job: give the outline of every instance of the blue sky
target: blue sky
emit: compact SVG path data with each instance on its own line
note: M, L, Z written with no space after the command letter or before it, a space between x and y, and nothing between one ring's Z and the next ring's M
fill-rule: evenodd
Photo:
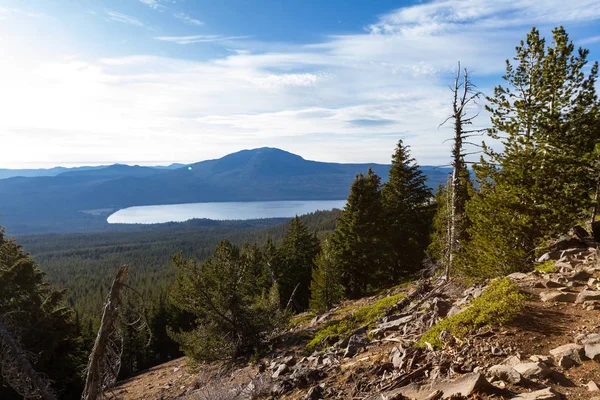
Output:
M449 128L437 128L449 113L450 95L448 88L458 61L470 70L475 84L488 95L500 81L506 59L513 56L515 46L535 24L547 37L554 26L564 24L575 44L591 49L590 60L600 59L600 1L578 0L568 3L556 0L441 0L437 1L263 0L79 0L0 0L0 132L3 144L0 148L0 166L9 168L113 163L164 164L215 158L240 149L267 146L279 147L310 159L345 162L388 162L398 138L404 138L421 164L445 164L449 157ZM482 112L477 125L486 126L489 118Z

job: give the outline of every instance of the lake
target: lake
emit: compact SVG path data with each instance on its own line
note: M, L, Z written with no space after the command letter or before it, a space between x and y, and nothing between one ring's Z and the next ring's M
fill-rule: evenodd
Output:
M343 209L347 200L312 200L302 201L268 201L246 202L227 202L195 203L168 205L138 206L122 209L114 213L107 218L108 223L141 224L147 224L173 222L181 222L196 218L203 218L215 220L243 220L269 218L288 218L321 210L330 210L334 208Z

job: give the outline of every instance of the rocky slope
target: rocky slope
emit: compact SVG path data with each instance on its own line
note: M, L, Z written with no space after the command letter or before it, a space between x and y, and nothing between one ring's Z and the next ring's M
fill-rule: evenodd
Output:
M435 349L427 343L421 348L415 346L423 333L442 319L465 312L484 291L484 285L467 287L459 281L425 280L373 297L345 303L326 314L311 318L307 314L299 316L289 330L273 340L271 353L249 366L202 366L192 373L184 359L176 360L120 384L113 393L120 399L244 399L263 398L286 399L440 399L461 397L519 399L600 399L600 262L600 251L587 239L568 238L560 241L539 260L545 272L517 273L508 276L527 298L516 318L503 326L487 326L472 330L465 337L457 338L442 330L440 337L443 347ZM342 318L349 318L362 307L399 293L407 295L372 323L354 329L331 346L312 352L306 351L306 344L323 328Z

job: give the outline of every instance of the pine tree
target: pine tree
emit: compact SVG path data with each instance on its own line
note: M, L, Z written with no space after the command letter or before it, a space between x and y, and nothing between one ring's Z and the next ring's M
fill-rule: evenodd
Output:
M369 168L367 175L359 174L351 187L348 200L331 238L332 249L337 256L341 277L341 281L347 295L351 298L357 298L367 293L368 289L379 286L385 263L385 247L383 223L383 212L381 199L380 178Z
M285 235L281 246L278 251L279 257L278 283L283 306L287 306L288 301L292 298L292 302L295 306L296 311L304 311L309 305L311 277L314 266L314 260L320 249L318 240L314 235L309 232L297 215L291 222Z
M409 149L400 139L393 157L388 180L384 185L381 192L382 200L389 259L388 270L382 280L391 283L398 283L401 278L406 278L418 271L422 265L431 230L432 209L431 202L432 193L425 183L427 178L410 155Z
M333 250L329 240L325 240L321 251L315 259L316 266L312 274L310 308L315 311L322 312L327 310L338 304L343 297L344 293L344 289L340 282L341 278L338 263L339 262Z
M492 138L501 140L505 148L499 153L484 145L485 157L474 167L480 188L467 205L467 213L472 223L471 240L465 255L464 266L472 273L483 275L497 275L528 268L534 257L534 249L544 238L564 232L577 220L581 211L589 204L592 181L586 162L598 139L597 112L598 105L594 89L598 68L597 63L593 65L588 76L584 73L588 51L580 49L576 52L565 31L561 26L553 31L554 42L548 47L535 28L527 35L527 39L516 48L516 68L508 60L505 75L506 86L497 86L487 108L491 115L492 128L488 132Z
M0 316L5 326L11 328L11 333L24 351L35 356L30 361L34 370L47 375L53 383L52 387L61 399L79 398L82 387L81 367L85 362L85 355L82 348L81 333L74 310L65 306L64 299L66 292L52 290L44 278L44 274L28 254L24 253L21 247L14 240L5 240L4 231L0 226ZM20 398L4 383L0 370L0 398L5 399Z

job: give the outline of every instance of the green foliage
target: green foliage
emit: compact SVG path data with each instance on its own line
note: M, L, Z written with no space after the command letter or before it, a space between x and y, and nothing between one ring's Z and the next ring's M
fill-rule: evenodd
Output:
M389 174L389 180L383 185L381 193L384 215L386 249L388 257L381 281L391 284L398 283L401 279L412 275L420 269L424 258L430 233L433 208L430 202L432 192L426 185L426 177L410 155L409 148L400 140L392 157L392 164Z
M576 222L582 210L589 205L593 179L588 161L600 134L595 84L599 66L595 63L586 75L588 50L576 50L561 26L553 31L553 43L547 46L534 27L516 50L515 66L507 61L505 78L506 86L495 87L494 96L488 98L492 127L488 132L489 136L502 141L503 151L498 152L484 145L484 158L474 167L479 185L478 192L467 205L467 214L472 224L468 231L472 238L462 262L466 272L480 276L494 276L530 268L534 255L534 248L545 238L555 236L566 231Z
M260 351L265 339L274 329L283 326L285 314L279 311L279 294L275 283L268 290L258 294L257 279L248 247L242 252L234 245L224 239L217 247L214 255L201 264L189 259L184 259L181 254L174 256L174 264L177 269L177 276L170 293L171 300L175 306L194 315L196 319L196 327L189 331L172 332L173 338L179 343L186 354L196 360L214 360L247 356ZM262 264L264 268L268 268L267 264Z
M383 214L380 187L380 179L370 168L367 175L359 174L351 187L349 196L345 207L338 221L336 229L331 237L331 249L341 274L341 282L345 289L345 294L351 298L357 298L367 294L368 288L378 285L377 279L385 261L385 257L383 236L384 232L382 220Z
M333 307L343 298L344 292L344 288L341 284L341 272L336 262L336 258L329 240L325 240L322 250L315 259L315 268L312 273L310 308L316 311L323 312Z
M387 296L370 305L364 306L358 309L350 315L341 319L329 322L325 327L317 332L315 336L307 345L307 351L313 351L316 349L326 347L349 335L358 328L371 325L379 318L385 314L385 311L404 298L404 293L391 296Z
M291 327L299 325L301 325L310 321L314 318L316 314L313 312L307 312L302 314L292 317L290 321L288 326Z
M318 240L314 234L310 234L308 230L297 216L291 222L278 251L277 263L273 264L280 290L282 306L286 306L293 293L294 295L292 304L297 311L302 311L306 309L309 304L311 279L312 272L315 265L313 261L319 252L320 248Z
M539 272L548 273L553 273L558 271L558 267L556 265L555 261L551 260L548 260L540 264L536 265L535 265L534 269Z
M22 248L13 241L4 239L4 230L0 226L0 316L22 348L29 354L36 355L29 360L37 372L46 374L53 382L52 386L61 399L79 398L82 381L81 371L86 359L82 349L81 335L75 313L71 308L66 307L63 300L65 291L53 291L46 282L43 273L29 255L23 252ZM0 398L5 399L19 398L3 381L0 374Z
M483 292L481 296L474 300L466 309L459 313L440 321L426 332L417 343L417 347L425 347L427 342L435 348L439 348L443 347L443 343L440 339L440 334L445 331L460 339L473 330L484 326L497 325L501 325L510 321L519 313L523 306L525 297L508 277L492 281L489 285Z

